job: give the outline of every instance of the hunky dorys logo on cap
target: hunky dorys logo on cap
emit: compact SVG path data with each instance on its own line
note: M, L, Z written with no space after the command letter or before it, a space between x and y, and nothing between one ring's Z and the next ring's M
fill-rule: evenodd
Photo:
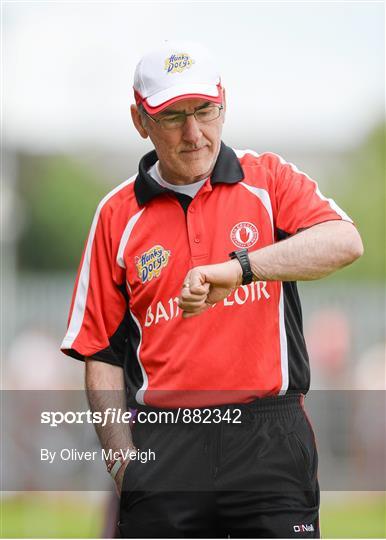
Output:
M151 116L169 107L177 101L193 98L198 98L215 103L222 104L223 96L220 77L216 64L210 52L200 44L191 42L166 42L143 56L137 65L134 77L134 96L137 105L141 105Z
M185 69L189 69L195 62L188 53L172 53L169 57L165 59L164 70L168 73L182 73Z

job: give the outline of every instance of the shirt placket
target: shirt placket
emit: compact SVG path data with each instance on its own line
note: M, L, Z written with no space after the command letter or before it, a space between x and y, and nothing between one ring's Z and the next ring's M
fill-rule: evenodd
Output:
M208 237L210 224L205 222L204 211L204 202L207 192L212 190L209 183L209 186L204 186L203 188L196 196L190 204L188 208L186 217L189 246L190 248L191 258L194 264L204 264L208 258Z

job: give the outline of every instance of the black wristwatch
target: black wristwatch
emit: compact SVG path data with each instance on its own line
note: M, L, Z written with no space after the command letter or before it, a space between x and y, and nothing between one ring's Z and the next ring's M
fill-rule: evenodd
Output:
M242 271L242 285L250 284L253 280L253 273L251 267L250 260L248 255L248 251L245 247L243 249L231 252L228 256L232 259L237 259L241 265Z

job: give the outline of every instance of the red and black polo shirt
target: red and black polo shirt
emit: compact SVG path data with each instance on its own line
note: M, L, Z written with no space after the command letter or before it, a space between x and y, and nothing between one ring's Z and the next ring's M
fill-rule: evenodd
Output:
M123 367L131 404L168 407L217 405L223 403L246 402L261 396L307 391L310 383L309 364L302 328L301 308L295 282L260 281L241 286L228 297L197 317L183 319L177 301L185 275L194 266L225 262L231 251L244 247L253 251L281 240L303 229L328 220L351 220L332 200L324 197L313 180L277 155L271 153L257 154L251 151L234 151L223 143L213 172L194 198L175 193L159 185L147 172L158 159L154 150L140 160L138 174L118 186L104 198L98 206L80 264L70 311L68 330L62 345L63 352L78 359L88 357Z

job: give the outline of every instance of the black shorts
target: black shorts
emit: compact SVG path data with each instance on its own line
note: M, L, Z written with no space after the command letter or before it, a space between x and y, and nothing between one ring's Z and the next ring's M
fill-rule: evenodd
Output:
M131 461L125 470L121 497L119 527L122 537L155 538L232 537L241 538L319 538L319 490L317 478L317 454L313 432L302 405L302 396L291 395L282 397L264 398L247 405L235 405L207 408L205 415L196 412L196 422L189 421L189 412L175 423L136 423L133 430L133 440L144 456L153 458L146 462ZM233 422L236 417L241 423Z

